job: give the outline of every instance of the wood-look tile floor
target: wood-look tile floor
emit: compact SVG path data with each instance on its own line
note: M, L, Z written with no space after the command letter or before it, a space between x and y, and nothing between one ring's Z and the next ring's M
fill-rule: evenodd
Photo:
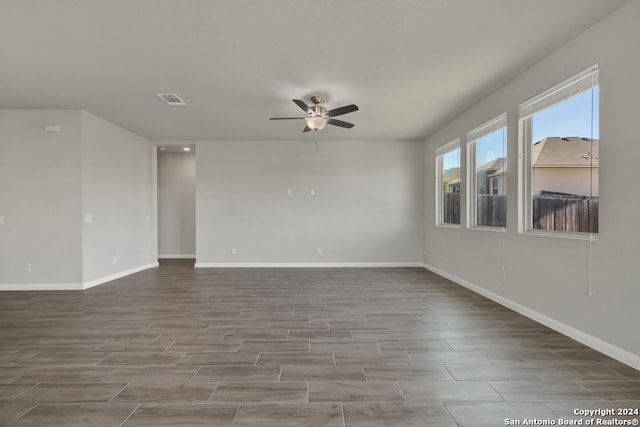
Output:
M640 408L640 372L624 365L425 270L416 269L197 269L178 261L81 292L7 292L0 295L0 426L330 426L345 427L366 426L503 426L507 419L587 419L573 414L574 409Z

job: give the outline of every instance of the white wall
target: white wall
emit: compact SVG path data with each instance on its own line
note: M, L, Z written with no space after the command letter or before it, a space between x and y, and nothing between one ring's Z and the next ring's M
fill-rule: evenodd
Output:
M235 264L264 264L279 265L320 263L341 264L375 263L420 264L422 251L422 143L413 141L375 141L363 142L341 141L313 143L308 141L286 142L238 142L202 141L197 143L196 170L197 179L196 226L197 266ZM234 256L231 252L233 247L238 251ZM287 196L290 188L293 196ZM313 188L315 196L309 194Z
M159 152L157 157L158 169L158 245L160 258L195 258L196 239L195 220L195 154L189 153Z
M152 207L151 146L147 140L83 110L82 115L82 210L84 217L91 214L92 222L83 222L83 281L87 283L147 267L156 263L152 256Z
M467 131L506 111L508 115L508 165L517 165L517 126L518 104L596 63L600 64L601 105L600 110L600 239L592 244L592 265L589 269L589 241L517 234L518 202L517 198L518 180L516 168L511 168L508 178L508 225L506 233L435 227L434 185L430 184L425 187L425 262L429 267L550 324L640 369L640 335L637 330L640 320L640 282L637 265L640 248L640 231L637 224L640 207L640 192L636 189L640 179L637 115L640 92L638 73L640 66L640 1L635 0L627 3L600 22L447 124L425 142L425 179L432 184L434 175L434 152L437 147L457 137L463 138ZM502 253L507 279L506 285L501 283ZM587 296L590 271L594 296Z
M82 278L81 192L80 175L81 116L79 111L67 110L0 110L0 216L4 217L4 224L0 224L0 289L31 289L33 284L39 283L43 289L53 289L79 283ZM61 125L61 132L56 134L44 132L42 127L47 124ZM25 263L30 263L32 272L25 271Z

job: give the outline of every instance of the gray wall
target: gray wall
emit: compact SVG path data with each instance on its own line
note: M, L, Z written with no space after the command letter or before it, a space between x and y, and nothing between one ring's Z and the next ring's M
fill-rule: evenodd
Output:
M145 139L87 112L82 112L82 190L83 216L92 215L92 222L83 222L83 281L88 282L125 271L141 268L157 261L152 258L152 245L151 152L150 143Z
M425 262L429 267L550 324L621 359L640 367L640 335L637 331L640 315L637 305L640 300L640 288L637 269L640 240L637 220L640 209L640 194L634 186L640 181L638 130L640 87L637 82L640 65L640 2L634 1L626 4L609 16L450 122L430 137L425 144L425 179L429 183L425 188ZM517 164L518 104L596 63L600 64L601 105L600 112L600 233L598 241L592 243L592 264L589 266L589 241L522 234L517 233L518 203L516 191L518 187ZM435 149L456 137L464 138L466 132L505 111L508 115L508 150L509 176L508 225L506 233L436 227L434 197ZM503 284L501 278L503 253L507 282ZM590 273L594 296L587 295ZM464 171L465 150L461 156Z
M196 245L195 240L195 191L196 187L195 176L195 154L190 153L159 152L157 157L158 167L158 249L160 258L195 258Z
M70 284L78 285L82 279L82 239L80 223L81 219L81 175L80 160L81 138L81 116L79 111L67 110L0 110L0 216L4 216L4 225L0 224L0 289L24 288L28 290L30 284L42 283L44 289L66 287ZM44 133L43 127L47 124L61 125L61 133ZM31 264L31 272L24 271L26 262Z
M0 110L0 214L5 222L0 227L0 290L81 289L154 265L152 242L152 150L148 141L91 114L77 110ZM61 133L45 133L43 127L48 124L60 125ZM27 263L31 264L31 272L25 271Z
M307 141L287 142L268 141L260 142L225 142L203 141L197 143L196 169L197 179L197 265L252 264L385 263L422 263L422 143L414 141L372 141L366 142L340 141L315 143Z

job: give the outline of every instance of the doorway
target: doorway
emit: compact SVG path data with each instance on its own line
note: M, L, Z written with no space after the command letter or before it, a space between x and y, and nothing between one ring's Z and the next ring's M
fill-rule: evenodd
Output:
M158 216L158 260L160 264L183 263L195 262L196 252L195 227L196 171L195 145L175 145L167 146L159 145L157 153L157 194Z

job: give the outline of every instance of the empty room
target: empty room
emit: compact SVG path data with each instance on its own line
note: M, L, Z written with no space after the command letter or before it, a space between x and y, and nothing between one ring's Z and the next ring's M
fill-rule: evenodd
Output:
M269 0L2 0L0 10L0 426L274 426L359 427L553 425L638 425L640 418L640 281L638 273L640 192L630 187L640 182L638 128L640 89L640 0Z

